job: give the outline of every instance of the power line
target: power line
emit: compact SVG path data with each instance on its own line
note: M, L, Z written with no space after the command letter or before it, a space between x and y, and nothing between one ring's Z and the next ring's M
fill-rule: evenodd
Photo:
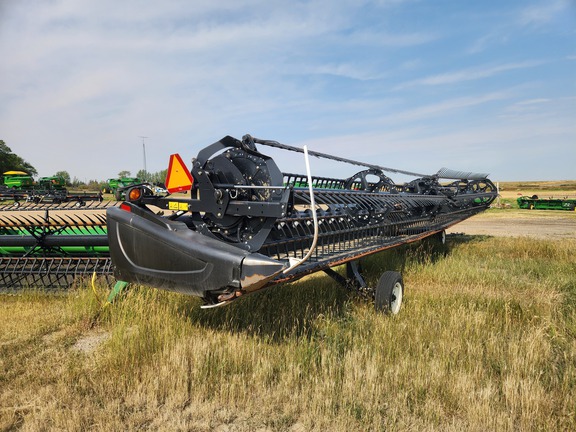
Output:
M146 176L147 174L146 158L145 139L149 138L150 137L144 136L139 136L139 138L142 138L143 156L144 168L144 172ZM145 180L147 179L142 179Z

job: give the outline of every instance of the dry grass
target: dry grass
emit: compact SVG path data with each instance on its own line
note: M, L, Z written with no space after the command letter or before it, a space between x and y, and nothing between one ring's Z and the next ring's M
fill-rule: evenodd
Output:
M576 191L576 180L560 180L556 181L527 181L505 182L499 182L500 189L503 191L522 191L526 190L543 192L550 191L559 191L559 193L564 193L561 191Z
M573 255L576 241L557 242L479 237L459 237L449 249L431 253L427 243L384 253L366 260L364 267L372 284L383 269L403 269L407 289L404 308L396 318L377 315L369 304L356 300L326 277L317 277L250 296L225 308L199 311L197 299L138 287L132 288L119 302L103 310L87 287L62 296L36 293L0 297L0 429L41 430L282 430L576 430L576 265Z

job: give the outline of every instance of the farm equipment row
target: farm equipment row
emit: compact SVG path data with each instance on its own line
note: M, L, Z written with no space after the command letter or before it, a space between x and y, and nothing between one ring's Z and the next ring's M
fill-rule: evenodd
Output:
M46 204L53 205L59 205L63 203L73 203L78 207L83 207L89 202L99 202L103 201L103 197L101 193L72 193L67 190L65 180L61 177L57 176L47 177L42 177L36 182L26 172L18 171L8 171L3 174L3 183L0 187L0 201L11 201L8 206L5 205L1 207L18 208L24 203L46 206Z
M32 284L66 286L74 277L95 273L109 276L112 271L117 279L201 297L207 307L222 305L244 295L320 271L376 302L376 308L397 312L401 302L403 287L401 274L386 271L375 288L367 286L359 270L358 260L370 254L435 235L442 236L447 228L486 209L497 196L496 188L486 175L442 169L435 175L424 175L370 164L246 136L241 141L228 136L200 151L189 171L175 154L170 164L180 185L166 180L170 191L190 190L190 195L158 194L147 185L134 185L125 191L125 203L107 209L105 219L84 215L67 219L46 214L35 219L0 217L1 286L11 288ZM305 153L307 174L283 173L273 160L256 146ZM360 166L358 173L346 178L311 176L307 154L342 164ZM416 176L414 180L397 185L384 171ZM346 277L332 268L346 264Z
M8 208L18 208L24 204L28 204L28 207L35 206L36 208L50 206L54 207L62 204L71 203L76 207L83 207L90 202L103 202L103 197L101 193L77 193L71 194L66 189L60 190L50 190L34 189L28 190L6 189L0 189L0 201L10 201L10 204L1 206Z
M64 178L57 176L39 178L38 182L35 182L32 176L23 171L8 171L3 173L3 184L6 189L23 190L30 190L35 188L43 190L61 190L65 189L66 185Z

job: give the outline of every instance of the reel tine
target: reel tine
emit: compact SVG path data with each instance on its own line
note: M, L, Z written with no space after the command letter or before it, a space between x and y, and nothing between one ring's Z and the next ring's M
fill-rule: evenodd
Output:
M111 283L112 268L110 258L104 257L91 257L85 258L63 257L30 258L18 257L0 257L0 289L16 290L29 287L40 286L44 288L63 289L71 287L78 277L89 277L94 273L105 277L107 283Z
M0 226L3 227L14 227L19 225L17 217L12 215L1 215L0 218Z

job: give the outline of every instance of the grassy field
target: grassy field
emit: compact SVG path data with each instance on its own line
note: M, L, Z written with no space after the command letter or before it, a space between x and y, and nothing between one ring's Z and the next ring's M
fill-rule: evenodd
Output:
M563 193L567 191L576 191L576 180L563 180L559 181L531 181L503 182L499 182L500 189L503 191L522 191L526 190L533 191L554 192Z
M424 243L376 255L363 262L370 283L375 283L381 272L388 269L402 270L407 288L403 309L395 318L376 314L371 307L320 275L250 296L224 308L200 311L198 299L134 286L114 305L101 307L107 289L83 286L67 294L26 293L0 296L0 430L163 430L224 431L475 430L576 430L576 241L557 242L505 238L454 236L448 249L432 250Z

